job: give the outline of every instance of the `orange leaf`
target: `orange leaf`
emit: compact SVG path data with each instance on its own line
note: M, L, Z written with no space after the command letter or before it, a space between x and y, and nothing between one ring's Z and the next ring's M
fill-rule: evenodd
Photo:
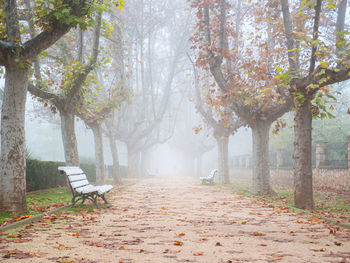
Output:
M174 241L173 245L174 244L176 246L182 246L183 244L183 242L181 241Z
M19 221L30 217L33 215L24 215L26 216L22 216L16 219L16 221Z
M204 254L204 252L196 252L192 254L195 256L200 256Z
M178 236L185 236L185 233L179 233Z
M241 224L246 224L247 222L246 221L242 221Z

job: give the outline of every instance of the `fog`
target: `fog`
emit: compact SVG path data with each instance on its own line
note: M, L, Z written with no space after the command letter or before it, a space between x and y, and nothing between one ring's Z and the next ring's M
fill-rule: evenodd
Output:
M60 161L70 163L97 162L96 156L103 155L104 166L114 165L116 160L112 158L114 150L117 154L119 165L128 167L128 177L141 177L149 174L202 176L219 167L223 170L232 168L235 156L252 155L252 132L250 127L255 127L254 122L264 121L270 112L287 101L288 91L264 87L271 79L250 81L259 70L252 72L241 69L237 70L243 88L238 92L227 95L217 82L207 65L203 66L205 51L201 29L195 7L190 8L187 0L170 1L152 0L139 1L127 1L123 10L115 10L103 14L103 32L99 37L100 52L97 58L99 66L90 72L75 93L65 80L74 69L66 66L89 61L96 30L90 28L84 34L84 40L78 41L78 35L83 33L74 29L46 52L51 55L41 57L35 73L48 83L43 89L53 96L49 99L28 92L26 110L26 141L28 157L48 161ZM269 41L268 31L255 25L244 17L236 22L236 6L241 1L233 1L232 10L228 11L231 24L240 24L242 33L239 42L233 32L227 42L237 53L240 47L244 56L252 55L258 65L264 58L258 43L262 46ZM281 114L268 124L273 126L268 132L268 138L278 119L277 130L287 122L286 129L292 130L293 114ZM283 142L278 141L274 136L269 137L273 142L270 151L285 150L290 152L292 147L291 136L287 136ZM339 101L334 103L337 117L346 115L347 95L339 95ZM265 64L277 64L287 57L275 54ZM67 121L69 113L74 117L75 129L62 121L60 117ZM101 130L102 140L98 142L95 127ZM344 84L337 90L345 94L348 85ZM275 39L275 45L281 47L284 40ZM102 144L103 152L97 152L96 143ZM230 61L224 65L227 71L233 66ZM256 34L257 43L251 42L252 33ZM110 150L111 140L116 142L114 149ZM249 114L243 115L241 109L248 109ZM35 84L37 80L32 75L31 82ZM243 12L251 9L243 5ZM79 156L73 156L76 148ZM0 78L0 87L5 85ZM63 97L66 105L60 104ZM218 44L214 36L213 45ZM264 98L269 91L269 99Z

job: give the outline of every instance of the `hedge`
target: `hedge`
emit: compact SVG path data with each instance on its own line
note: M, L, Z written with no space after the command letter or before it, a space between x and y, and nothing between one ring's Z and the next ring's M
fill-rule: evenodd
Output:
M58 170L58 166L65 166L65 162L42 161L35 159L26 159L26 187L28 192L62 186L66 186L66 177L60 174ZM80 166L81 168L87 176L88 180L91 182L96 182L96 169L95 164L91 163L81 163ZM126 174L126 167L121 167L121 171L122 175Z

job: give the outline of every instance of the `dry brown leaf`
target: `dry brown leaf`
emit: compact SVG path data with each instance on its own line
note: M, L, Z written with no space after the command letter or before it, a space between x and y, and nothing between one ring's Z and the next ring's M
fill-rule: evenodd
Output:
M173 245L174 244L176 246L182 246L183 244L183 242L181 241L174 241Z
M312 251L319 252L323 252L326 250L323 248L319 248L321 249L311 249Z

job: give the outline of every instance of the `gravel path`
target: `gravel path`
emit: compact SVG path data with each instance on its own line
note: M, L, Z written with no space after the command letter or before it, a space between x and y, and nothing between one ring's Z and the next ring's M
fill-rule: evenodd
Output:
M131 262L151 262L155 263L172 262L206 262L210 263L223 262L335 262L350 263L350 231L328 225L319 219L290 212L282 208L249 198L236 195L228 190L213 186L204 186L192 178L179 178L173 179L159 177L142 180L126 189L114 192L109 198L113 207L101 211L85 212L75 215L64 214L44 217L42 221L29 225L19 233L6 233L1 236L0 249L0 262L83 262L87 263L98 262L126 263Z

